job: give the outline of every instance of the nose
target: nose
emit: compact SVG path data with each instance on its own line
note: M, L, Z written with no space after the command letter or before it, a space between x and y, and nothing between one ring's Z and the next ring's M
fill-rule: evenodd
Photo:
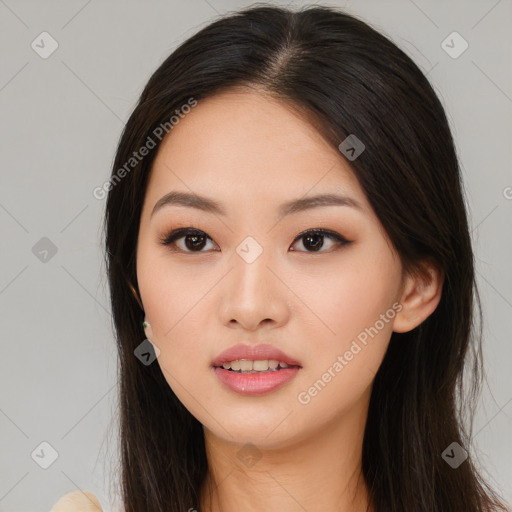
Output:
M283 325L289 318L289 307L288 303L291 293L285 284L286 280L285 276L279 276L278 272L265 251L253 261L249 263L236 253L231 261L234 267L223 280L224 284L220 291L220 314L223 325L234 327L238 326L248 331L255 331L265 324L277 327Z

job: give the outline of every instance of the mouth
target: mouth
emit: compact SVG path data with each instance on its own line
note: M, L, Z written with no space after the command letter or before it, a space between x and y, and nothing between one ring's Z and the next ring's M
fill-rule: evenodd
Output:
M238 344L222 352L212 363L212 368L217 378L226 388L239 394L251 396L262 395L275 391L293 380L297 375L302 367L301 363L283 352L272 345L254 345Z

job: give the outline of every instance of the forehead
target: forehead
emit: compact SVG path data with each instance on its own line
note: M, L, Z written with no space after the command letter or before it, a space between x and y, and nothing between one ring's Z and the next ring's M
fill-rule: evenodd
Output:
M310 189L312 193L332 192L336 191L357 197L361 203L367 204L358 182L349 165L336 148L329 144L315 128L295 111L282 102L263 94L252 91L234 90L200 100L197 105L181 117L161 143L151 171L148 194L153 195L153 204L164 193L174 188L218 197L220 202L231 202L237 199L243 202L257 200L282 202L283 198L291 198L306 194Z

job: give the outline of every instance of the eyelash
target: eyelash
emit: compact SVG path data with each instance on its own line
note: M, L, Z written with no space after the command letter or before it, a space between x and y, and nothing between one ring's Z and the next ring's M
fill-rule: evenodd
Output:
M172 246L176 241L189 235L197 235L201 236L205 235L207 239L213 241L204 231L193 228L179 228L170 232L170 233L159 239L159 244L166 246ZM348 240L338 233L330 230L318 228L314 228L301 232L293 241L292 245L301 239L311 234L317 235L321 235L336 242L338 248L349 244L353 241ZM193 254L199 254L207 251L196 251L178 249L174 252L179 252ZM292 251L295 252L305 252L311 254L323 253L333 251L309 251Z

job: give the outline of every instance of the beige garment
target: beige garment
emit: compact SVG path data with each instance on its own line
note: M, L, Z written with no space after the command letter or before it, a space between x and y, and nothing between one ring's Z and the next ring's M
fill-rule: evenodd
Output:
M91 493L87 491L83 491L77 490L63 495L59 500L52 508L49 512L102 512L101 506L97 498Z

